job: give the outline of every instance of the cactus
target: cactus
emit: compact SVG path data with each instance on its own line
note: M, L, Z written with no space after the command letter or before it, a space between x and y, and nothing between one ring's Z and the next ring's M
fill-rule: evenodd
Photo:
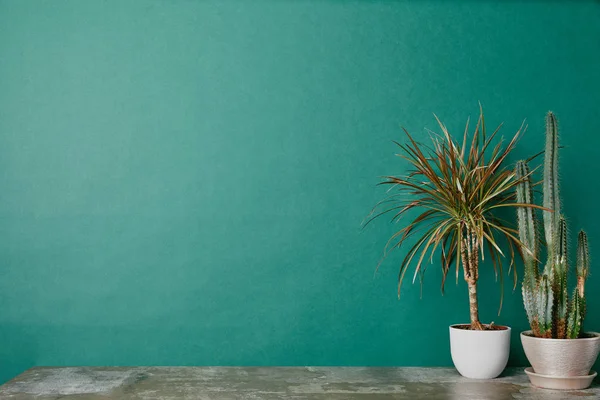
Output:
M544 233L548 255L543 274L539 273L539 248L538 229L535 211L532 207L520 207L517 212L519 231L524 263L524 276L522 290L525 309L534 335L538 337L555 338L578 338L582 333L586 309L585 292L585 282L589 273L589 252L586 232L580 231L578 237L577 261L576 268L577 283L570 300L568 294L568 286L567 227L565 218L560 212L560 204L558 174L558 123L554 114L549 112L546 119L546 138L543 187L543 211ZM517 204L533 204L531 173L526 161L519 161L516 166L515 174L520 183L516 189Z

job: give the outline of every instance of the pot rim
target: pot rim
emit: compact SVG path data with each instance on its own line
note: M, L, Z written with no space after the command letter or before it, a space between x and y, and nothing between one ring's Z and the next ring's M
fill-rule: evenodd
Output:
M506 325L494 325L496 326L505 329L485 330L470 330L457 328L460 326L470 325L470 323L462 323L460 324L453 324L449 326L451 330L452 329L459 331L468 332L472 332L476 333L479 332L494 333L509 332L511 331L511 327ZM483 324L486 325L490 325L488 324Z
M584 334L593 335L593 337L587 337L571 339L547 338L542 338L536 337L532 335L532 330L527 330L520 333L520 337L525 337L529 339L546 341L555 342L584 341L591 341L600 340L600 333L592 331L584 332Z

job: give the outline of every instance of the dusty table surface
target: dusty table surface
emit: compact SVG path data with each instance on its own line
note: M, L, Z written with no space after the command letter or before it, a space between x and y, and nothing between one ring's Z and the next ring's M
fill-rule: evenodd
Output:
M600 387L596 384L587 390L567 392L548 390L532 387L522 369L508 369L502 377L492 380L480 381L463 378L454 369L448 368L291 367L61 367L38 367L27 371L0 387L0 399L24 400L29 399L43 400L50 399L95 399L99 400L120 399L160 400L191 399L221 400L256 399L264 400L283 399L373 400L392 399L547 399L600 399Z

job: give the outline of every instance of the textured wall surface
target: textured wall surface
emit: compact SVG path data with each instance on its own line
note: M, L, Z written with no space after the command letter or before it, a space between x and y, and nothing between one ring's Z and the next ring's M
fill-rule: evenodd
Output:
M396 299L396 272L401 252L387 260L374 275L384 242L396 227L381 221L361 231L360 222L384 192L375 186L380 176L405 170L391 139L402 139L400 124L423 140L436 112L457 135L482 101L490 126L505 121L504 134L511 135L526 117L530 128L514 157L526 157L543 149L543 115L550 108L558 114L562 129L561 171L564 207L573 234L581 227L588 229L592 255L600 248L600 230L597 217L600 75L600 4L595 1L282 1L0 0L0 382L33 365L451 365L447 325L469 319L465 282L448 285L444 298L439 291L439 266L434 263L427 272L421 300L418 286L405 285L402 300ZM517 335L527 324L520 297L506 280L503 314L497 315L500 289L489 266L482 267L481 278L481 319L513 326L511 366L526 364ZM588 329L600 329L600 267L593 262L590 281Z

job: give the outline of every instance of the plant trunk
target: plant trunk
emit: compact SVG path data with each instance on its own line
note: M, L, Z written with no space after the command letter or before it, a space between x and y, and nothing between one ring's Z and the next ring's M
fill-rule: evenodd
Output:
M479 319L478 309L477 288L477 282L472 280L467 282L468 284L470 310L471 330L483 330L484 328Z
M462 239L463 243L461 251L461 255L465 281L467 282L469 294L470 316L471 321L470 326L471 330L484 330L483 326L479 320L478 309L477 289L478 271L478 251L479 249L476 237L469 229L466 229L466 236Z

